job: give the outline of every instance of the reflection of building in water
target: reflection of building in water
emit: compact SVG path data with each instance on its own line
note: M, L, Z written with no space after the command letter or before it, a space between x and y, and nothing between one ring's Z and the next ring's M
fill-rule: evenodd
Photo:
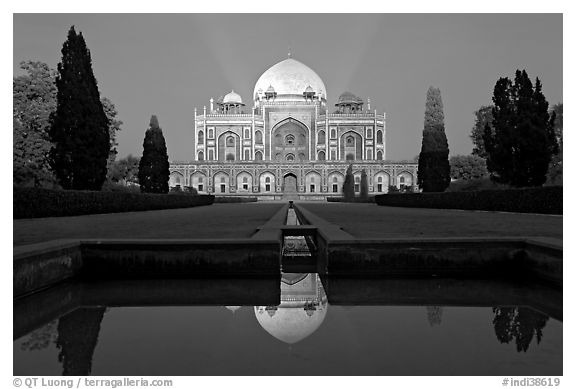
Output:
M305 274L286 273L282 275L281 290L281 302L279 306L258 306L254 307L256 317L260 325L269 333L276 338L286 343L291 344L298 342L307 337L317 330L324 320L328 307L327 298L318 274L313 273Z
M233 313L242 307L240 306L226 306L225 308L229 310Z
M387 161L386 148L387 125L385 112L373 109L368 101L348 92L341 93L333 107L329 107L326 86L317 73L306 65L292 58L288 58L274 65L264 72L256 83L248 105L239 94L233 91L216 100L210 99L209 107L194 111L193 142L190 146L190 160L170 163L170 187L183 186L193 187L200 192L209 192L221 196L256 196L263 200L284 198L305 199L322 199L333 196L341 196L346 168L353 162L354 190L360 192L361 171L366 170L370 194L387 193L390 186L401 188L416 186L417 161Z

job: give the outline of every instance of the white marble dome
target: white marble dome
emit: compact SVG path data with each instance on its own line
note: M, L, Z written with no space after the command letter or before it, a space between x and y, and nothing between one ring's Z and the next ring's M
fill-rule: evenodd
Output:
M225 95L222 101L225 104L243 104L241 96L237 93L232 90L231 92Z
M266 92L271 85L278 96L292 95L301 97L306 89L310 86L317 96L322 96L325 100L327 97L326 88L322 80L315 71L306 65L292 58L288 58L272 66L262 74L256 83L253 95L257 96L259 92Z

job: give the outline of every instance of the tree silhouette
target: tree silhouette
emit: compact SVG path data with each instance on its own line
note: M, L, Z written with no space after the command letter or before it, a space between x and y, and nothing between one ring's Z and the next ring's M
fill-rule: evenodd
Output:
M56 344L60 351L58 357L63 366L63 375L87 376L91 373L93 353L97 344L101 324L106 308L97 307L99 308L80 308L60 318L58 325L58 336Z
M160 127L156 116L152 115L149 128L146 132L143 147L143 153L139 163L138 176L141 191L145 193L168 193L169 189L168 183L170 174L169 169L169 164L165 140Z
M103 108L95 77L93 73L90 53L85 43L82 33L77 34L72 26L68 33L68 37L62 48L62 62L58 64L58 74L56 78L57 94L57 103L56 110L50 117L50 127L49 134L52 145L50 156L51 165L61 185L66 189L91 190L100 190L106 178L108 160L110 148L110 139L108 131L109 123Z
M351 163L346 170L345 179L343 185L343 193L344 201L349 202L353 201L355 197L354 188L354 177L352 171L353 168Z
M448 158L449 152L448 144L444 128L444 120L443 105L439 88L430 87L427 94L424 126L421 151L419 155L418 166L418 184L424 192L442 192L450 185L450 167Z
M368 183L367 174L366 172L363 168L361 172L360 191L360 198L364 200L368 200Z
M499 183L508 183L515 187L540 186L546 181L546 174L553 155L558 153L558 145L554 129L555 113L549 114L548 109L548 103L542 93L542 85L537 77L534 87L525 70L517 70L513 84L508 78L500 78L495 85L493 95L494 107L492 111L493 119L491 125L486 124L483 138L487 156L487 167L492 180Z
M427 306L426 308L428 321L431 327L440 325L442 321L443 309L443 307L437 306Z
M502 343L509 343L514 340L516 344L516 348L518 352L525 352L526 353L535 335L538 344L541 342L543 335L542 331L550 317L546 315L525 307L492 307L495 314L493 321L494 328L497 339Z
M489 106L483 106L474 112L475 118L475 122L470 136L474 145L472 155L475 155L485 159L487 155L484 144L484 138L483 140L484 131L486 124L491 125L493 117L492 116L492 112L493 106L491 105Z

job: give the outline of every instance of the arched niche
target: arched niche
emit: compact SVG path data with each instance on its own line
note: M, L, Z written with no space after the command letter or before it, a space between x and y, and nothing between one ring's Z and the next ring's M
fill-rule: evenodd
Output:
M286 161L288 154L294 154L294 160L300 160L304 155L304 161L308 160L309 156L309 136L310 132L307 126L301 122L293 118L287 118L274 126L271 132L272 145L271 146L275 156L275 159L279 161Z

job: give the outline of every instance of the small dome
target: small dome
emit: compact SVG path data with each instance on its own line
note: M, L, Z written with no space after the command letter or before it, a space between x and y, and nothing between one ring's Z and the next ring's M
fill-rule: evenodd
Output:
M306 87L305 93L311 93L315 92L311 86L309 84L307 88Z
M346 91L339 96L338 103L335 105L344 104L362 104L363 100L350 92Z
M266 91L268 93L274 93L275 91L275 90L271 84Z
M240 95L236 93L232 90L231 92L224 96L223 101L224 104L243 104L242 99Z

